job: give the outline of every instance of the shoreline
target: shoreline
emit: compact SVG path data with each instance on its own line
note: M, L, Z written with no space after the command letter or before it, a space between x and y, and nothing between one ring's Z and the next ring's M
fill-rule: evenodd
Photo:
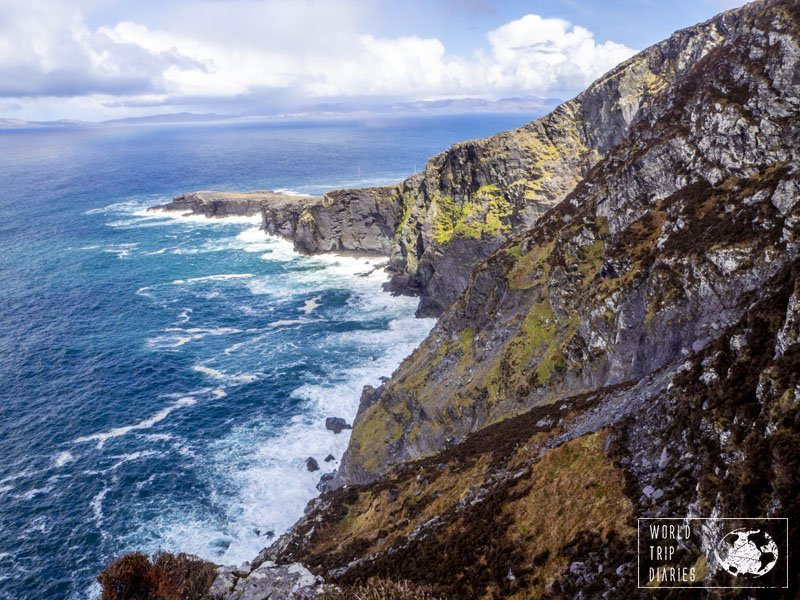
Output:
M389 267L388 256L374 252L340 250L327 252L305 253L292 248L291 252L299 257L335 262L339 258L358 261L359 265L343 265L352 277L376 279L373 293L375 298L405 296L393 292L386 287L393 274ZM335 435L337 441L342 441L340 452L331 452L335 457L334 462L326 463L324 455L315 456L321 469L314 474L316 492L298 506L293 521L283 529L269 529L275 536L264 541L257 550L248 554L245 563L253 562L263 550L289 531L302 516L304 508L318 499L325 489L320 487L335 477L345 451L349 443L349 427L347 434L341 435L325 429L324 420L315 429L315 438L324 439ZM264 241L271 240L285 244L293 243L290 238L268 232L256 222L255 215L216 214L206 215L195 212L166 209L161 205L146 208L147 213L180 221L186 219L192 221L200 219L213 225L220 224L252 225L246 230L255 235L255 227L264 237ZM395 345L386 345L386 354L378 361L392 363L384 369L372 364L372 358L366 364L351 370L356 371L366 366L373 372L381 375L369 376L369 382L363 385L380 385L381 381L391 375L424 337L424 335L400 355L392 351ZM350 411L335 410L326 412L326 416L342 418L351 426L358 412L363 386L356 385L359 389L352 390L348 395L352 405ZM320 307L318 300L319 296L315 296L302 308L304 318ZM425 327L426 334L435 323L428 323L428 319L416 316L412 312L407 316ZM293 428L293 423L289 422L282 426L276 438L283 438L289 435L288 429ZM310 404L303 413L316 419L314 406ZM296 459L304 462L305 454L296 454ZM222 568L241 568L225 563ZM332 470L325 470L328 464L337 466ZM390 335L391 326L382 335ZM337 385L349 385L347 380ZM216 560L207 556L204 560ZM393 324L398 318L391 318ZM330 268L320 265L321 269ZM357 272L359 266L364 269ZM309 302L315 303L310 307Z

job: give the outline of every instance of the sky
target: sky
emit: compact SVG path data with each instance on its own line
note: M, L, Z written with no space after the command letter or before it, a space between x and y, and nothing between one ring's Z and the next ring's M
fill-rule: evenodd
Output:
M332 103L361 106L391 102L465 97L491 99L525 96L569 99L599 76L643 48L669 36L674 31L709 18L718 12L744 4L744 0L506 0L0 0L0 118L31 120L77 119L90 121L178 112L261 115L297 112Z

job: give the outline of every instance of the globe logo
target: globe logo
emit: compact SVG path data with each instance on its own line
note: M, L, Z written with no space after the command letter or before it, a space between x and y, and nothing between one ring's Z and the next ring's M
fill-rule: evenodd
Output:
M739 528L727 533L718 544L715 553L720 565L729 573L736 576L748 575L758 577L765 575L774 567L778 559L778 547L770 535L763 531L756 529Z

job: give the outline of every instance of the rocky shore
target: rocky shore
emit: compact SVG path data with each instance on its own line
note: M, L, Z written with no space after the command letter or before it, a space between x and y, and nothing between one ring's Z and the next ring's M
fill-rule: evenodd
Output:
M336 191L317 199L259 200L264 230L290 238L304 252L356 250L386 254L394 273L394 290L421 294L419 313L442 315L428 337L379 388L365 387L341 470L290 531L243 568L219 570L213 589L220 599L249 598L243 591L292 574L305 588L286 587L269 598L323 597L334 586L345 593L378 578L434 591L440 598L612 598L638 595L637 518L758 516L788 519L789 539L800 537L800 156L800 6L795 0L760 0L677 33L619 66L551 114L515 131L458 145L430 160L425 171L394 187ZM719 587L730 579L707 550L694 564L700 584ZM788 587L771 590L774 598L794 598L800 589L800 557L788 554ZM717 543L718 529L704 531L703 549Z
M249 216L262 215L261 227L266 233L292 240L297 251L306 254L330 252L389 255L394 234L399 222L401 210L397 186L383 187L333 191L321 196L307 196L279 193L270 191L237 192L199 191L176 196L170 203L152 208L209 217Z

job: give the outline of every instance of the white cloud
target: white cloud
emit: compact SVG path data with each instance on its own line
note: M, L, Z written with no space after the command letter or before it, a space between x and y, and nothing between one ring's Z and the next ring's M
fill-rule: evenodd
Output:
M489 85L499 89L526 89L552 91L560 91L584 87L595 78L632 55L634 50L614 42L597 43L589 30L560 19L548 19L531 14L511 22L493 31L488 34L493 59L489 65Z
M485 34L488 48L466 56L450 54L440 39L411 36L383 38L359 31L358 2L332 3L314 0L289 3L278 0L202 3L168 12L158 28L127 20L90 29L78 5L54 1L4 0L5 7L0 18L0 98L19 98L22 105L42 106L46 97L86 98L88 108L148 105L198 106L230 99L270 102L269 97L302 99L356 97L428 98L471 95L494 97L511 94L564 95L579 91L595 78L632 54L634 50L613 42L598 43L590 31L563 20L527 15Z

